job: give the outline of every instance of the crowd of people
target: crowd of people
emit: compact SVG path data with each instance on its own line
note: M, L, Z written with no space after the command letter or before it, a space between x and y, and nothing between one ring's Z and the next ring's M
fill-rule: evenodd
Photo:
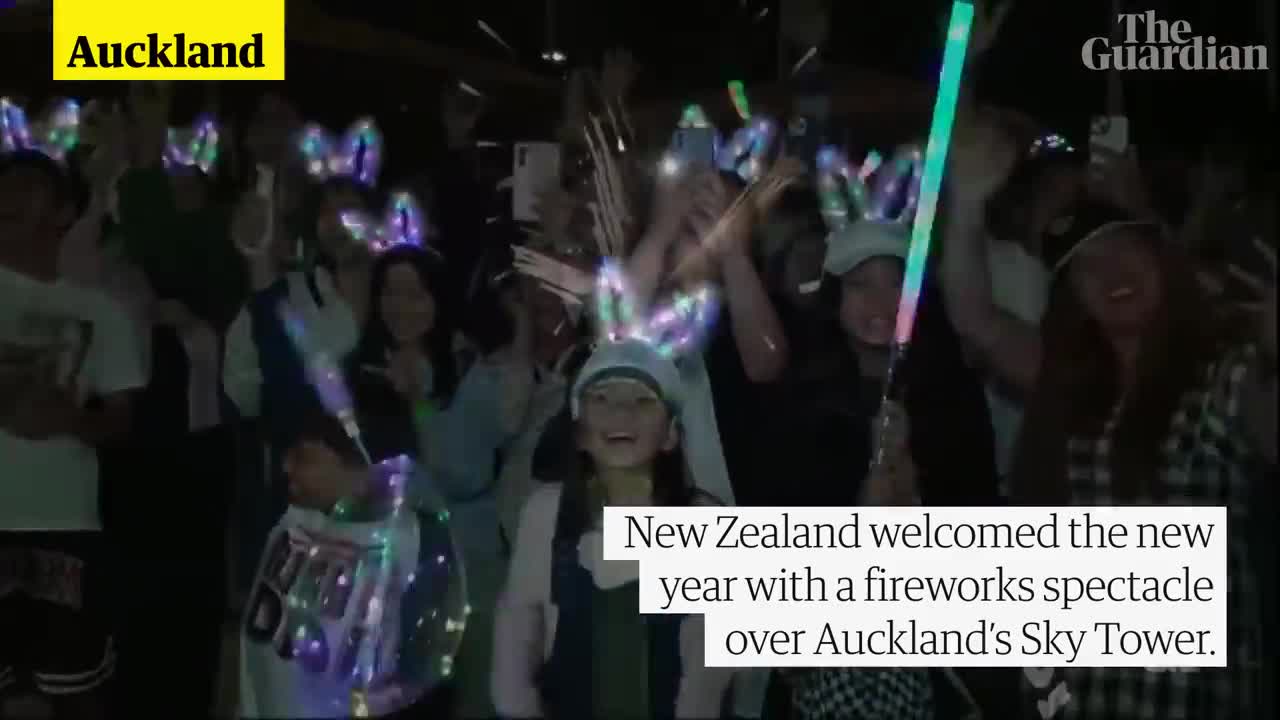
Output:
M712 717L879 718L1035 717L1042 692L1016 669L831 668L778 671L704 667L701 618L639 615L635 577L621 577L601 558L600 521L604 505L1217 505L1229 511L1228 667L1175 673L1067 667L1067 718L1241 720L1274 712L1275 627L1273 487L1276 454L1275 178L1212 146L1178 198L1161 198L1131 154L1110 156L1041 128L1030 134L966 96L951 144L935 243L910 350L885 391L910 238L910 200L825 224L812 161L778 149L732 170L660 164L666 141L647 142L611 112L591 120L572 102L563 123L564 177L539 195L537 233L506 233L479 214L489 190L464 179L478 110L446 95L442 167L387 181L376 119L327 141L279 94L264 95L242 138L213 123L184 132L170 128L172 87L138 84L122 106L83 106L79 148L13 129L18 105L6 99L0 174L0 616L0 714L43 711L67 718L209 715L223 656L237 655L241 717L323 717L315 705L262 609L281 593L272 548L327 529L358 545L333 508L378 492L362 460L411 459L417 491L441 497L464 574L469 617L450 672L405 717ZM360 448L326 407L281 306L300 317L310 344L336 360L363 435ZM241 183L217 182L219 150L235 145L250 161ZM615 59L601 77L605 101L625 103L628 74Z

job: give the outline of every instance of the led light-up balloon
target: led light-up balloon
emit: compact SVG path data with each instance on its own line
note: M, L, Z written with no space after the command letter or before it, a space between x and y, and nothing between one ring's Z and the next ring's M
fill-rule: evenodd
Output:
M251 683L263 678L266 687L253 690L258 715L289 717L379 717L403 710L449 680L469 612L463 564L444 503L408 457L396 456L371 463L363 491L339 502L328 516L292 507L272 533L250 597L243 651ZM308 339L304 320L285 303L279 314L308 371L308 377L324 406L364 452L350 394L336 365Z

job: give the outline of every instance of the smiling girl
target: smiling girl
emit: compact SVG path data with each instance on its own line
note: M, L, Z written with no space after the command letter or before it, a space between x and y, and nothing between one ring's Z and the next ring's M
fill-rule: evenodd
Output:
M681 377L674 363L642 340L602 344L578 374L569 396L580 463L565 482L547 484L534 491L522 513L511 570L499 602L492 682L495 706L503 717L589 718L594 717L644 718L655 717L701 718L718 717L733 671L704 667L702 617L639 614L638 564L602 560L602 509L607 505L669 506L717 503L688 483L678 415L683 397Z

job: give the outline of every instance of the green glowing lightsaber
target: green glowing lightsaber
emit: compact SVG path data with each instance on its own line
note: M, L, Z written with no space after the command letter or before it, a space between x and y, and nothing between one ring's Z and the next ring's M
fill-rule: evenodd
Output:
M938 89L925 154L917 209L914 219L907 262L897 315L893 349L885 391L885 401L893 387L895 373L910 344L929 253L937 203L945 167L945 163L955 119L964 64L974 16L974 5L968 0L956 0L953 4L948 28ZM883 439L888 419L887 413L877 439L874 466L883 460Z
M906 346L910 341L930 246L935 213L956 113L963 69L975 9L969 1L957 0L953 5L948 29L938 90L925 152L918 206L914 220L902 292L897 317L895 343Z

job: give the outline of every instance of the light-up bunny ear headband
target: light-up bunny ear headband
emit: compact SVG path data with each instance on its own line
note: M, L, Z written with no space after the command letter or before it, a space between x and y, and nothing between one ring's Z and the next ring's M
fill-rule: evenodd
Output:
M66 156L79 143L80 106L74 100L65 99L56 101L44 115L31 122L21 106L7 98L0 98L0 150L7 152L32 151L39 152L59 162L65 161Z
M640 341L655 349L660 355L672 359L682 357L698 347L705 338L716 314L717 304L714 293L708 286L690 294L677 294L667 303L642 317L621 267L610 260L605 260L597 274L596 287L596 314L599 344Z
M358 120L338 139L317 124L307 124L302 130L299 145L308 174L319 181L342 177L349 178L370 188L375 185L381 168L383 152L383 142L381 134L372 118L363 118Z
M717 132L715 139L715 162L718 169L735 175L749 184L760 179L767 169L767 158L777 134L777 126L769 117L755 116L743 127L737 130L727 143L723 142ZM684 109L677 124L678 130L714 128L702 107L692 103ZM679 170L679 159L669 152L664 158L662 170L670 174Z
M855 169L841 151L832 147L822 147L817 156L817 187L823 218L831 232L836 232L859 220L910 225L918 203L923 166L923 156L919 148L910 146L899 150L887 165L880 154L874 151L868 154L861 166Z
M387 207L381 217L358 211L342 212L341 221L356 242L367 245L373 254L379 254L396 247L410 246L425 250L426 224L420 205L409 191L396 191L391 194Z
M163 157L163 163L166 168L185 167L195 167L208 176L216 165L219 147L219 132L215 119L209 115L200 115L189 128L169 128L166 146Z
M767 169L767 159L777 134L777 125L768 117L756 115L749 120L747 125L737 130L727 143L718 149L716 160L719 169L736 175L747 183L752 183L762 178Z

